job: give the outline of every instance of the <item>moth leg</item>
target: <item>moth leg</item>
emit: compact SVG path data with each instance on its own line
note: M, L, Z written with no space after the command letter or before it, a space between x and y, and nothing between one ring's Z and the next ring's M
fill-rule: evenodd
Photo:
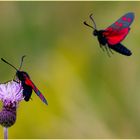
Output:
M15 76L14 75L13 81L18 82L16 83L20 83L19 79ZM15 77L16 77L16 78L15 79Z
M104 51L105 51L102 45L102 44L99 43L100 48Z
M105 45L105 48L108 56L111 57L109 52L108 47L109 46Z
M108 47L110 52L112 53L110 54L114 54L111 48L109 47Z
M19 83L19 82L14 79L13 80L14 82Z

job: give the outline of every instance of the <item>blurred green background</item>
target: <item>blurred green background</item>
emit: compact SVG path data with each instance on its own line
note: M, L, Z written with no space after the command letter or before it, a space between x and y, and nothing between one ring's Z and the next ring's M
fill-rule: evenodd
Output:
M0 57L3 57L17 67L19 66L22 55L27 55L24 62L22 69L28 73L33 81L47 99L49 103L48 107L42 103L35 93L32 94L32 100L29 102L22 101L19 106L17 114L17 119L16 124L9 129L9 138L81 138L140 138L140 52L140 2L96 2L91 2L0 2ZM135 19L131 27L131 31L122 43L132 51L133 55L129 57L116 53L110 58L100 49L96 38L92 36L92 30L82 24L86 20L90 25L92 23L89 18L89 14L93 13L98 29L104 29L110 25L127 12L135 12ZM15 71L1 61L0 64L0 81L4 82L13 78ZM3 130L0 126L0 138L3 138Z

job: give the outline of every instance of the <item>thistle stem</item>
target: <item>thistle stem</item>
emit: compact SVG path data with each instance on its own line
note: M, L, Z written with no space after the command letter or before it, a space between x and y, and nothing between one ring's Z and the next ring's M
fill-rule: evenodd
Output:
M8 128L6 127L4 127L4 139L7 140L8 138Z

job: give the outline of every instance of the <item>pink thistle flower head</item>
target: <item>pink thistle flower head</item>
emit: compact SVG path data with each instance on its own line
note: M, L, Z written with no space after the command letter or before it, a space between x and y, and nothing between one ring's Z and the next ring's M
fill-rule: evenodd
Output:
M20 101L22 101L24 99L23 94L23 89L21 83L20 83L13 81L9 81L9 82L2 84L0 84L0 99L3 103L3 107L1 112L0 113L0 124L5 127L9 127L13 125L15 123L16 119L16 110Z
M2 102L6 104L10 102L11 103L15 103L16 101L16 104L20 102L20 101L24 99L23 95L22 91L23 93L23 89L21 83L19 83L15 81L9 81L9 82L2 84L0 84L0 100L2 100Z

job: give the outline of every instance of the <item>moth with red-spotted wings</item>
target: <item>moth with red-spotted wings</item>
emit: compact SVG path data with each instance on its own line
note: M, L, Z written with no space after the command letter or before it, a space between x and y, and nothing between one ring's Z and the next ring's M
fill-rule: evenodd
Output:
M110 57L109 50L112 54L113 53L112 50L113 50L121 54L128 56L129 56L133 53L130 50L120 43L125 38L129 32L130 30L130 26L134 19L134 13L130 12L131 13L128 13L124 15L115 22L110 26L104 30L97 30L95 22L92 16L92 14L89 16L92 21L94 25L95 26L92 26L86 23L86 21L83 23L87 26L92 28L93 30L94 28L93 35L96 36L97 36L99 43L100 46L103 50L104 52L104 47Z
M21 82L23 89L23 93L24 99L25 101L29 101L29 98L30 100L32 94L32 90L34 90L34 91L45 104L48 105L48 102L47 101L43 95L35 85L32 81L29 76L26 72L20 70L22 65L23 60L25 56L22 56L21 63L19 69L18 69L4 59L2 57L1 60L6 63L12 67L16 70L16 75L19 81L21 81Z

